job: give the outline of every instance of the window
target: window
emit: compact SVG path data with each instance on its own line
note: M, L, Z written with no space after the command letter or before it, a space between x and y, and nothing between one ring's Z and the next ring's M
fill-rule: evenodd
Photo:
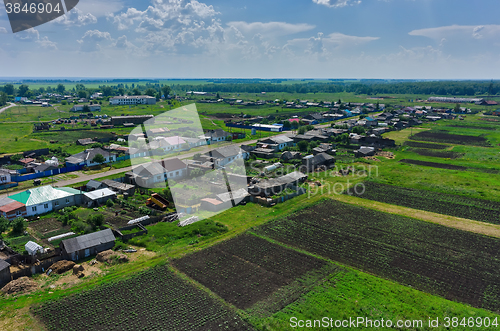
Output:
M32 206L32 210L34 213L37 209L37 208L35 205L33 208Z
M45 205L44 203L44 208L47 209L49 208L47 202Z
M66 198L66 204L69 204L70 203L70 199L68 198Z
M6 181L7 178L5 176L1 176L3 177L0 177L1 182L2 181Z
M19 210L16 211L16 216L17 216L21 215L21 211Z
M176 171L175 174L178 175L179 175L179 171Z
M56 201L55 204L55 206L59 206L59 202Z

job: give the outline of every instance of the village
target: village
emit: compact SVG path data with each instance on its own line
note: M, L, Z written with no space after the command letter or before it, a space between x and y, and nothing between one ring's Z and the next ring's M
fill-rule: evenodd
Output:
M84 137L74 142L84 148L82 152L62 158L51 154L49 149L28 151L12 163L22 164L21 170L0 169L0 184L3 189L13 187L19 182L31 180L34 186L28 190L8 195L0 199L0 215L12 223L22 223L17 238L5 238L0 247L1 258L0 287L18 278L58 269L58 264L74 266L66 261L77 262L105 251L107 255L120 253L109 253L117 240L125 244L128 239L146 234L148 225L160 222L174 222L181 216L199 211L219 212L238 204L255 203L270 207L307 192L314 174L334 168L337 160L344 164L354 163L361 158L369 159L386 149L396 148L395 140L383 138L383 133L416 126L441 119L461 119L469 110L462 108L458 114L451 109L434 109L430 106L396 107L387 112L381 104L323 104L330 111L310 113L274 123L275 116L234 118L225 120L226 127L236 131L230 132L220 129L208 130L198 137L183 129L159 125L143 133L117 136L113 139L103 140ZM77 187L58 187L40 184L40 178L134 159L142 161L121 177L101 180L91 180ZM246 188L228 193L222 178L202 179L202 175L228 166L237 160L244 161L246 170L245 178ZM199 187L210 187L195 197L186 196L176 205L166 181L174 180L175 186L182 187L184 180L198 178ZM154 118L150 115L101 117L97 119L103 128L133 127ZM273 132L271 136L259 139L254 143L241 142L231 143L245 137L237 128L250 128L255 136L258 131ZM36 125L35 130L48 130L68 121L60 120L44 125ZM301 102L287 103L286 107L315 107L320 105ZM84 105L74 111L98 110L100 106ZM132 102L127 98L116 97L117 102ZM181 154L191 151L197 152L186 158ZM210 151L200 153L201 147L210 147ZM144 97L140 102L155 102ZM348 172L339 171L338 176L345 176ZM83 274L80 265L75 272ZM77 216L86 215L87 219Z

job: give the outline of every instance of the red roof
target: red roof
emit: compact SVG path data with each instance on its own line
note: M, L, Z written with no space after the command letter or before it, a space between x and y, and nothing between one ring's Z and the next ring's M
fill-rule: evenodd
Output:
M293 118L288 120L291 122L297 122L301 121L297 118Z
M19 160L19 162L24 163L30 163L35 161L35 159L31 158L26 158Z
M201 201L204 201L213 205L218 205L224 203L216 199L210 198L203 198L205 199L201 199Z
M7 213L9 213L18 209L25 208L25 205L22 203L15 201L13 202L8 204L0 207L0 212Z
M498 103L496 101L488 100L487 99L486 104L491 105L498 105Z

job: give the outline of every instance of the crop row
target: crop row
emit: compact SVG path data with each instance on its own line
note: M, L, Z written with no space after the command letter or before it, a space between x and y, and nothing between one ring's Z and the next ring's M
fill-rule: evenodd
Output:
M372 182L364 182L365 191L362 194L349 193L361 198L417 209L442 214L496 224L500 224L500 203L498 202L467 197L424 190L415 189L376 183Z
M414 140L435 142L442 143L459 144L463 145L484 146L490 146L490 145L487 139L481 136L461 135L451 134L442 132L430 131L423 131L417 133L410 137L410 139Z
M165 265L148 270L133 278L116 283L106 285L56 301L47 303L34 309L34 313L44 322L48 330L187 330L252 330L249 326L234 313L224 307L205 293L176 276Z
M260 301L265 299L278 289L290 283L295 279L312 270L319 269L325 265L324 261L269 242L253 235L241 235L224 243L211 247L174 261L176 267L217 294L225 300L241 309L245 309Z
M500 274L500 240L413 219L332 201L325 201L282 220L269 223L258 228L257 232L281 242L381 276L409 285L418 289L476 306L494 310L500 309Z
M456 170L463 171L467 170L467 167L448 164L433 162L425 161L410 159L401 159L399 162L410 164L418 165L436 168L443 169Z
M416 148L411 150L413 152L419 155L424 156L443 158L455 159L463 156L463 153L459 153L450 151L440 151L429 149L424 149Z
M419 148L434 149L441 149L439 150L445 149L449 146L441 144L439 144L427 143L415 141L406 141L404 144L407 146Z

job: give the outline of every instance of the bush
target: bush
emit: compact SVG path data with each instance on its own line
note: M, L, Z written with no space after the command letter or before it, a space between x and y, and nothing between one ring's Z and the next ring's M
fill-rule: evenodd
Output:
M112 199L110 199L106 201L106 206L110 208L114 206L114 203Z
M12 221L12 233L15 234L21 234L25 231L26 225L23 218L21 217L19 217Z

